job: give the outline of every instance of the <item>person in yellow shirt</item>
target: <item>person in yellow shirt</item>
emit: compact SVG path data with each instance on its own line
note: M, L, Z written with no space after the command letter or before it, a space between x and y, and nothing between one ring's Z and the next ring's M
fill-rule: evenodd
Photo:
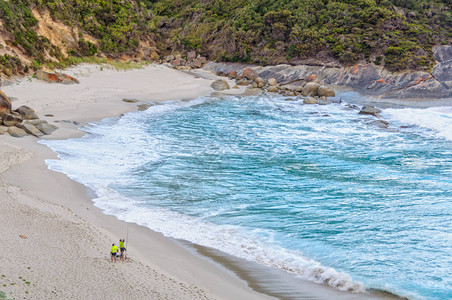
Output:
M116 255L118 251L118 247L113 243L111 249L110 254L111 252L111 262L113 262L113 259L116 264Z
M125 258L124 251L126 251L125 244L124 246L125 239L121 239L119 240L120 256L120 260L125 261Z

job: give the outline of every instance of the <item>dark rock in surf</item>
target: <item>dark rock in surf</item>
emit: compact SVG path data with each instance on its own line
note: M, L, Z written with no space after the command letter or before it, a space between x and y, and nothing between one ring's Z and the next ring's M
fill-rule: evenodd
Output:
M381 111L381 110L373 106L363 106L359 113L359 114L363 114L368 115L378 116L378 115Z
M377 127L384 129L387 129L389 126L389 122L382 120L375 120L368 123L370 124Z

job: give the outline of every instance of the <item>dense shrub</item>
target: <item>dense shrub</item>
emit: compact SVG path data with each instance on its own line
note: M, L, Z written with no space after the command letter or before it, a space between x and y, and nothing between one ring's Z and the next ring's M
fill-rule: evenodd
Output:
M449 0L347 0L343 1L329 0L258 0L254 1L236 0L225 1L221 0L204 1L200 0L161 0L151 1L154 14L160 18L155 30L161 41L171 41L170 45L161 43L163 49L177 49L181 50L198 48L211 58L229 61L250 61L256 63L277 63L282 62L297 63L307 59L316 58L321 61L336 61L346 65L374 61L378 64L384 63L386 67L392 70L415 69L430 69L433 63L432 46L438 44L449 44L451 39L451 8ZM401 48L398 52L394 54L394 48ZM199 24L203 24L202 31Z

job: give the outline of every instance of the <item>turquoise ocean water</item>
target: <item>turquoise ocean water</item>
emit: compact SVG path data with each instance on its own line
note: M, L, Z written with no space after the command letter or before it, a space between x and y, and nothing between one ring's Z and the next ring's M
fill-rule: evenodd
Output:
M175 101L153 106L146 111L130 113L121 118L108 119L85 127L87 135L79 139L43 141L57 153L60 159L47 161L50 168L62 172L93 189L98 197L93 202L108 214L149 227L168 236L215 248L235 256L287 271L307 280L328 285L341 290L362 292L373 287L415 299L452 299L452 107L385 109L382 113L383 118L390 122L389 129L382 129L370 124L374 117L360 115L344 103L326 106L304 105L299 101L288 101L280 96L262 96L249 97L201 98L190 101Z

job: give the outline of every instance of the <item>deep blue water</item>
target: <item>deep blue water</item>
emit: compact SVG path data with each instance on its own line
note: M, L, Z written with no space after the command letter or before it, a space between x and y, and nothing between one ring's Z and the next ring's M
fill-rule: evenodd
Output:
M360 115L345 104L324 106L304 105L299 101L287 101L282 97L255 96L217 99L198 99L188 102L177 101L151 107L148 111L130 113L120 119L109 119L86 127L87 135L80 139L44 142L59 154L61 160L48 161L49 166L94 189L99 197L93 201L97 206L119 218L147 226L166 235L222 250L233 255L294 273L303 278L349 291L363 291L368 288L380 289L417 299L447 299L452 297L452 107L421 109L387 109L381 114L390 124L389 129L382 129L370 124L374 117Z

